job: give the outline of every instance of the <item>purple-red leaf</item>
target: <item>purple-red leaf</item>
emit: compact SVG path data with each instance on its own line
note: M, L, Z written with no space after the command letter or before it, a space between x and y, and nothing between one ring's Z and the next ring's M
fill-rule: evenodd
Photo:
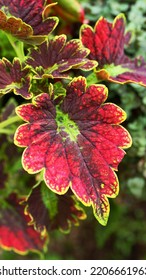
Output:
M24 98L26 99L30 99L32 96L32 95L30 91L30 78L28 74L29 74L29 68L25 67L23 68L18 58L13 59L13 63L9 62L6 58L2 58L4 59L0 60L0 92L1 94L5 94L11 91L13 91L15 94L20 95Z
M89 58L98 61L98 66L96 74L99 80L107 80L118 83L137 83L146 86L146 63L141 56L140 58L132 59L125 55L124 51L124 47L129 41L130 37L130 33L125 33L125 18L123 14L119 14L115 19L113 23L108 22L105 18L101 17L95 25L94 29L88 25L82 25L81 30L81 40L84 46L90 49Z
M31 216L32 222L38 230L42 232L42 231L46 230L48 231L56 229L60 229L64 231L69 231L72 223L78 226L80 218L81 219L85 219L86 216L82 208L80 208L72 193L68 192L63 196L60 196L49 190L46 186L42 185L41 186L34 188L28 198L27 198L25 202L26 206L26 213Z
M111 103L104 104L107 97L107 88L103 85L94 85L87 87L85 77L79 77L73 79L67 88L65 97L62 97L62 103L55 105L55 100L52 99L53 93L53 87L50 87L50 92L41 94L33 99L33 104L27 104L17 107L17 114L27 123L20 126L17 130L15 136L15 144L21 147L27 147L24 152L22 161L24 169L32 174L40 171L44 168L44 179L48 187L57 194L62 194L66 193L69 186L80 201L87 206L93 205L94 214L101 224L106 224L109 213L109 206L108 197L114 198L118 193L119 183L116 175L114 171L118 169L118 165L126 153L122 149L131 146L131 138L128 132L119 124L125 120L125 112L117 106Z
M0 217L1 215L0 224L0 246L5 249L9 250L13 250L18 253L23 254L27 253L29 251L38 251L42 250L45 245L46 241L46 238L42 238L39 232L35 231L33 227L34 226L28 226L28 222L30 222L30 218L28 215L24 214L24 206L19 204L20 200L15 193L12 193L8 198L5 202L6 203L1 203L0 208Z
M36 74L36 78L48 78L50 77L61 78L65 77L68 78L68 74L64 73L67 71L71 69L72 68L79 68L85 70L90 70L94 68L98 64L94 61L91 61L85 57L88 55L89 51L83 47L80 41L80 40L75 39L71 40L68 42L66 42L66 36L64 35L60 35L49 41L46 41L40 45L36 48L31 50L30 51L29 57L26 62L27 64L32 66L33 67Z
M11 34L21 40L31 44L38 44L42 43L45 39L54 29L58 23L57 17L47 17L45 11L48 10L49 6L45 6L45 0L37 0L39 1L31 0L11 0L13 1L5 0L0 0L0 29L1 29Z

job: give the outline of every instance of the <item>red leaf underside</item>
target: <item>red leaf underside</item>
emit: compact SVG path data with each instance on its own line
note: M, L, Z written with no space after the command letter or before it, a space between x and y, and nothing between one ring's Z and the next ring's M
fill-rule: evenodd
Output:
M17 197L17 195L13 193L8 198L6 202L7 207L3 207L1 204L0 211L1 215L0 226L0 246L5 249L9 250L13 250L18 253L23 254L27 253L29 251L37 251L35 252L42 250L45 245L46 241L46 238L42 239L40 235L37 231L34 230L33 226L28 226L28 221L29 223L30 219L28 215L24 215L24 206L20 205L19 202L20 201Z

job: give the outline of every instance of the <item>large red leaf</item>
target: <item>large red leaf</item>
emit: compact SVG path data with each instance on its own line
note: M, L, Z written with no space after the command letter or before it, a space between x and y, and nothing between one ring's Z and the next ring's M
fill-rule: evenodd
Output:
M27 253L29 251L42 251L43 247L44 247L46 242L46 238L42 238L39 232L35 231L33 227L27 224L31 221L29 216L24 214L24 206L19 204L20 200L15 193L12 193L6 200L6 201L1 203L0 208L0 246L5 249L9 250L13 250L18 253L23 254Z
M72 192L67 192L65 195L61 196L58 195L53 192L49 191L47 187L45 185L41 184L40 186L34 188L28 197L25 201L26 209L26 213L31 216L32 222L38 230L42 232L42 231L46 230L48 231L56 229L60 229L65 232L70 230L71 224L78 225L80 219L85 219L86 216L83 210L78 204L73 195Z
M30 99L32 97L32 93L30 91L30 85L29 68L27 67L23 67L20 62L18 58L13 59L13 63L9 62L6 58L2 58L4 59L0 60L0 93L4 94L12 91L13 90L15 94L20 95L24 98L26 99Z
M127 56L126 56L124 51L124 47L128 42L130 38L129 33L125 33L125 18L123 14L119 14L115 19L113 23L108 22L105 18L101 17L96 23L94 29L88 25L82 25L81 30L81 39L84 46L90 49L90 53L89 55L90 59L98 60L98 67L96 72L98 79L103 80L107 80L118 83L129 83L131 82L140 84L146 87L146 63L141 56L135 59L131 59Z
M33 48L30 50L29 57L26 62L29 65L33 67L36 74L36 78L58 78L69 77L65 72L72 68L79 68L85 70L90 70L94 68L97 64L95 61L91 61L85 57L88 55L89 51L82 46L80 40L74 39L66 42L66 35L61 35L57 36L51 40L44 42L36 48Z
M15 144L21 147L27 147L23 154L23 167L30 173L36 173L44 169L44 179L49 188L58 194L65 194L70 186L76 196L87 206L93 205L94 214L101 224L106 224L109 213L109 206L108 197L114 198L118 193L119 183L114 170L116 170L125 153L122 149L131 146L131 138L127 131L119 124L125 120L125 112L117 106L111 103L103 104L107 97L107 88L103 85L93 85L87 88L85 77L79 77L73 79L67 88L66 95L60 103L55 106L55 102L52 98L53 94L53 87L50 87L50 94L44 93L34 98L33 104L27 104L17 107L17 114L27 122L18 128L15 135Z
M52 32L58 23L58 19L55 17L46 17L46 10L48 10L49 6L45 6L45 0L37 0L39 1L31 0L11 0L13 1L5 0L0 0L0 29L12 34L14 36L23 41L30 43L39 44L45 40L46 36Z

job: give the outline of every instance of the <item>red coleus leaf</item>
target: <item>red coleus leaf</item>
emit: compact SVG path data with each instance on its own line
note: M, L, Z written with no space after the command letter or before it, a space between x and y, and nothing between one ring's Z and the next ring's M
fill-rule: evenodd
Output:
M79 223L79 219L85 219L86 216L82 208L80 208L72 193L68 192L65 195L61 196L58 195L53 192L49 191L49 190L45 185L41 184L41 186L37 187L34 188L25 202L26 208L26 213L31 216L32 222L34 224L38 231L42 231L46 230L48 231L56 229L60 229L64 231L69 231L72 223L76 225L80 224Z
M66 36L64 35L60 35L49 41L46 41L34 49L34 48L30 50L29 58L27 59L26 63L34 68L36 74L36 78L53 78L53 77L57 78L61 78L65 77L68 78L68 76L65 72L72 68L79 68L85 70L89 70L93 69L93 67L97 66L97 62L93 61L91 61L85 57L88 55L89 51L83 47L80 41L80 40L75 39L71 40L68 42L66 42Z
M15 144L21 147L27 147L24 152L22 161L24 169L33 174L38 172L44 169L44 179L47 185L50 189L58 194L62 194L66 193L69 187L82 203L88 206L92 205L96 217L101 224L106 224L109 213L109 206L108 197L114 198L118 193L119 183L114 170L116 170L125 153L122 149L131 146L131 139L128 132L119 124L125 119L125 112L117 106L111 103L103 104L107 97L107 88L103 85L93 85L87 88L85 77L79 77L73 79L67 88L66 95L60 103L55 106L55 101L50 98L53 96L53 85L48 95L46 92L38 96L33 99L33 104L28 104L17 107L17 114L27 123L20 126L17 130L15 136Z
M0 93L5 94L13 90L15 94L20 95L24 98L26 99L30 99L32 96L31 92L30 91L30 77L28 76L29 72L29 68L27 67L25 67L23 68L18 58L13 59L13 63L9 62L6 58L2 58L4 59L0 60Z
M39 232L35 231L33 227L34 226L28 226L28 223L30 220L29 216L24 214L24 206L19 204L20 200L15 193L12 193L8 198L5 202L6 203L1 203L0 208L0 246L5 249L9 250L13 250L18 253L23 254L24 254L31 250L32 251L38 251L42 250L45 245L46 241L45 237L42 239Z
M37 0L39 1L31 0L11 0L13 1L7 0L0 0L0 29L1 29L11 34L19 39L28 43L40 44L45 40L46 36L52 32L58 23L58 18L54 17L46 17L46 11L49 7L49 5L45 6L45 0Z
M140 84L146 87L146 61L145 63L142 57L140 57L135 59L131 59L126 56L124 52L124 45L128 44L129 38L129 33L125 33L125 18L123 14L119 14L115 19L113 23L108 22L105 18L101 17L95 25L94 29L88 25L82 25L81 30L81 41L85 47L89 48L90 52L89 56L90 58L98 61L98 66L96 74L99 79L103 80L107 80L118 83L129 83L131 82Z

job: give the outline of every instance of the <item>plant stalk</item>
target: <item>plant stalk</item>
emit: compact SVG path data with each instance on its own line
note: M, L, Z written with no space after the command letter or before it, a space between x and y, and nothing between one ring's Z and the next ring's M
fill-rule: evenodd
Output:
M20 120L20 117L16 116L12 116L14 117L11 117L6 120L1 122L0 125L0 132L1 130L2 129L16 122L20 122L21 118Z
M15 39L12 35L8 34L7 33L7 37L15 52L17 56L20 60L21 62L24 61L25 57L24 50L24 43L21 41L17 41L17 39Z

